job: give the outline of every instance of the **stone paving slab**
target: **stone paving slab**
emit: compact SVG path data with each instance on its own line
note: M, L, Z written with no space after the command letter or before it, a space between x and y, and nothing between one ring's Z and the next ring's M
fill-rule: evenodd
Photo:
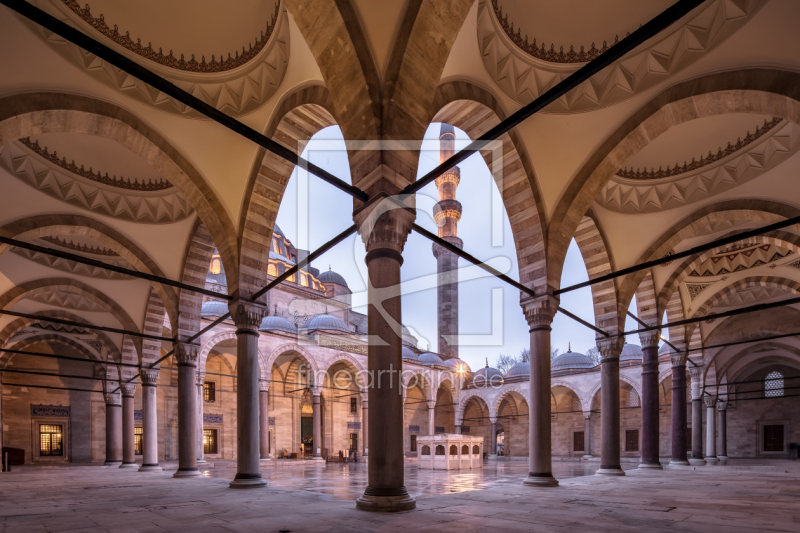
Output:
M766 476L760 472L633 471L623 477L586 476L563 480L557 488L535 488L523 486L517 472L484 488L418 498L417 510L393 514L368 513L356 510L354 502L310 490L269 487L247 490L230 490L226 478L173 479L170 472L142 473L98 467L78 469L64 468L23 468L9 474L0 474L0 533L31 532L228 532L354 532L397 531L469 533L491 531L514 532L554 532L581 531L623 533L639 531L658 532L800 532L800 475ZM315 473L324 485L339 486L347 472L335 469ZM439 487L446 492L446 476Z

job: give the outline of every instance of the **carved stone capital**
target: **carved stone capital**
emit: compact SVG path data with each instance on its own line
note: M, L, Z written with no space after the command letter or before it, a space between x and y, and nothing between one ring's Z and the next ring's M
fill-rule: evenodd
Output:
M143 386L156 386L159 378L160 369L156 368L151 369L143 369L139 372L141 377Z
M174 343L174 353L179 365L197 366L198 356L199 358L198 346L194 344L190 344L185 342L176 341Z
M718 411L726 411L728 403L725 401L721 399L717 398L717 400L716 407Z
M525 317L531 329L538 328L549 328L559 307L560 300L548 294L542 296L525 300L521 303Z
M606 338L597 338L596 343L603 360L608 359L618 359L624 346L624 337L608 337Z
M585 420L590 420L592 416L593 413L590 411L583 411L583 416Z
M380 194L377 198L357 211L353 217L368 254L377 250L390 250L401 256L406 241L416 217L416 210L400 203L400 198L394 199L385 194Z
M134 397L137 383L126 383L122 382L124 383L120 383L120 390L122 394L122 397Z
M268 392L269 388L269 381L265 380L259 380L259 391L266 392Z
M492 424L496 424L498 421L497 417L490 417L490 423Z
M436 403L437 402L429 400L428 399L427 404L428 409L435 409Z
M105 403L108 405L121 406L121 397L119 393L114 393L108 392L104 394L105 399Z
M678 353L674 353L670 354L670 358L672 366L675 367L686 366L687 358L688 360L688 355L684 352L680 352Z
M705 396L704 398L704 402L707 408L714 408L717 402L716 398L712 396Z
M639 334L640 341L642 348L653 347L658 347L659 342L661 334L659 330L655 330L651 331L645 332Z
M266 306L262 304L253 302L239 298L230 302L228 306L233 321L237 328L237 333L242 331L251 332L257 335L259 326L266 313Z

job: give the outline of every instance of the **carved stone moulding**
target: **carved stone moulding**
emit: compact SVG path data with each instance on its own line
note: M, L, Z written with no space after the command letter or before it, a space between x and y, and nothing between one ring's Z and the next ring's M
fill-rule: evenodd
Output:
M754 142L709 165L675 176L659 179L627 179L616 175L601 190L595 200L602 206L614 212L632 214L659 212L691 204L732 189L753 179L776 167L800 150L800 126L792 122L781 121L779 125Z
M16 254L34 262L53 268L74 274L93 278L110 279L130 279L126 276L106 269L95 267L53 256L20 248L15 247L10 250ZM123 267L130 268L128 261L110 261L106 260L103 262L113 264Z
M728 38L746 23L766 4L766 0L714 0L708 2L668 29L612 66L607 68L548 106L543 113L570 113L590 111L618 103L643 92L689 66ZM523 106L541 95L585 64L565 51L563 62L558 52L531 54L532 49L510 35L497 15L492 0L479 0L477 20L477 40L483 63L490 76L506 95ZM601 54L602 49L586 51L586 60Z
M232 116L247 114L259 108L272 97L281 83L287 69L289 54L289 28L286 8L282 2L276 8L276 18L263 39L257 37L255 45L251 44L240 53L231 50L233 57L208 60L201 56L200 62L192 56L189 60L154 50L151 44L144 46L139 40L120 33L119 29L108 27L100 14L96 16L82 7L75 8L75 0L31 0L35 5L129 58L136 61L207 103ZM27 20L22 19L41 39L61 56L98 81L138 101L172 114L192 118L204 118L200 114L166 95L56 35Z
M178 222L193 213L193 208L179 190L174 187L153 191L130 190L102 183L68 171L53 162L38 155L19 141L0 146L0 167L24 183L52 197L92 212L133 222L153 224Z

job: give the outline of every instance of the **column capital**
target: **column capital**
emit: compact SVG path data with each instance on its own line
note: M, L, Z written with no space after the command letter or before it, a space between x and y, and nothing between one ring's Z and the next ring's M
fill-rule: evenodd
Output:
M264 304L253 302L242 298L238 298L228 303L228 307L233 321L237 328L237 333L242 332L252 333L258 335L258 329L262 320L266 314L266 307Z
M127 383L122 382L120 385L120 389L123 397L133 397L135 394L136 386L137 384L135 382Z
M322 391L323 390L319 387L311 387L310 390L312 397L320 398Z
M407 199L402 205L399 197L390 198L387 193L381 192L376 195L374 199L354 212L353 218L368 253L367 261L370 259L369 254L378 250L390 250L396 253L398 257L402 254L405 243L416 217L416 210L412 207L405 205L409 203Z
M436 403L437 402L432 400L428 400L426 401L428 409L435 409Z
M704 398L704 402L707 408L714 408L716 404L716 398L712 396L705 396Z
M269 381L267 380L259 380L259 391L266 392L270 391L269 390Z
M174 340L174 353L179 365L197 366L197 363L199 354L198 351L198 345Z
M614 337L601 337L596 339L596 343L599 351L602 357L601 364L603 360L610 359L618 359L624 346L624 338L622 337L612 336Z
M159 378L160 370L159 368L149 368L147 369L143 369L139 372L141 377L143 386L156 386Z
M690 366L688 370L691 377L691 381L694 382L702 383L703 375L703 367Z
M654 347L658 347L659 342L661 335L660 329L646 332L639 333L639 337L642 348Z
M114 393L108 392L104 394L105 400L106 405L115 405L117 406L121 405L121 398L119 393Z
M196 371L196 384L199 385L203 385L205 380L205 372L201 372L200 370Z
M552 295L547 294L533 298L527 298L521 301L521 305L527 321L531 329L536 328L550 327L559 306L560 300Z
M727 401L724 401L718 398L717 399L716 407L718 411L726 411L728 403Z
M587 420L591 419L593 413L590 411L583 411L583 417Z
M362 392L361 394L361 398L362 404L368 403L368 392Z
M686 352L681 352L675 353L670 354L670 358L671 362L673 368L678 367L685 367L686 365L688 356L687 356Z

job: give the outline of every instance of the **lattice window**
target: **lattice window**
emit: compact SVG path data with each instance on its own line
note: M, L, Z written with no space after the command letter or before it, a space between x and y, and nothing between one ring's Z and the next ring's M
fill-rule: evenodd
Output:
M772 371L766 376L765 383L765 397L780 397L784 396L784 378L783 374L777 371Z
M350 413L352 414L356 414L357 412L357 400L355 397L351 397L350 400Z
M577 397L578 396L573 396L572 401L572 411L582 411L582 407L580 401Z
M204 402L215 402L215 382L203 382L203 396Z
M39 429L40 435L40 456L63 456L63 449L62 445L63 435L63 429L62 425L40 425Z
M631 388L626 391L625 398L625 407L640 407L640 399L638 394L635 389Z
M143 455L143 427L134 427L134 447L135 455Z
M210 273L216 275L220 274L221 272L221 260L216 258L212 260L210 268Z
M269 263L268 266L268 272L267 272L269 276L277 277L278 275L278 271L276 265L273 263Z
M413 452L417 451L417 436L415 435L411 435L410 438L410 451Z

